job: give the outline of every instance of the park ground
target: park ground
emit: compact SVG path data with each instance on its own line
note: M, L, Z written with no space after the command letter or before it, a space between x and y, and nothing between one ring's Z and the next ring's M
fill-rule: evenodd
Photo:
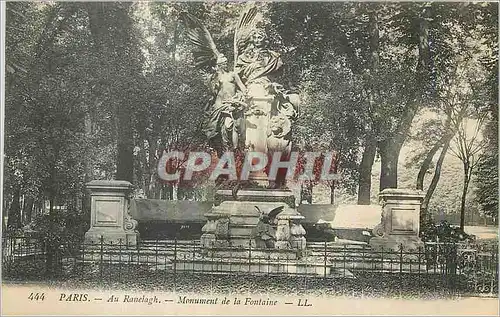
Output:
M101 314L105 311L107 315L123 314L156 315L194 315L230 315L338 315L382 315L405 316L415 315L426 316L435 315L458 316L498 316L499 303L497 298L472 297L438 298L374 297L366 296L302 294L291 293L285 294L268 293L259 288L251 292L235 293L226 290L214 293L206 292L199 292L193 293L193 289L176 292L154 290L124 289L117 285L99 289L89 288L83 285L69 287L65 287L64 283L59 285L50 285L35 283L14 284L6 282L3 286L2 299L2 315L30 315L44 313L53 315L70 314ZM99 297L106 301L111 295L123 299L125 294L132 296L156 296L161 299L166 298L169 302L163 305L159 304L151 305L135 303L126 305L117 303L97 302L91 300L87 303L59 301L61 294L83 293L92 299ZM237 306L232 303L228 306L200 305L187 305L178 303L178 298L185 295L191 298L228 298L232 301L236 298L269 299L277 301L277 305L272 307L259 307ZM46 297L45 303L33 302L26 299L31 292L44 292ZM297 307L299 298L302 302L307 299L308 307ZM203 289L207 285L199 285L197 289ZM294 303L286 306L287 301Z

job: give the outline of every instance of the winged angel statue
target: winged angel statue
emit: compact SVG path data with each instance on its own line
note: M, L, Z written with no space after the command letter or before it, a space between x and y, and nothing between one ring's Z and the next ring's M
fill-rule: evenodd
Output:
M264 47L266 40L266 35L259 25L256 6L250 6L241 13L234 35L234 64L232 69L228 69L228 58L218 50L210 33L200 20L187 13L182 13L181 17L187 29L187 35L193 46L193 57L197 67L210 67L213 71L211 85L213 96L207 106L204 130L210 144L220 155L226 151L234 149L242 149L265 152L274 151L290 151L290 141L291 121L297 117L298 95L289 93L280 84L273 82L272 78L282 66L282 61L279 54Z

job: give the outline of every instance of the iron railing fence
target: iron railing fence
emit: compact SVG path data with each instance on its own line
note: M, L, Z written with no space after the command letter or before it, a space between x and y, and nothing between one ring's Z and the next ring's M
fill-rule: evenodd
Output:
M60 277L111 283L144 279L149 283L169 284L176 288L180 280L192 275L198 284L203 282L200 274L215 276L236 276L255 280L271 277L275 279L299 278L304 287L319 283L330 283L348 280L352 283L379 283L383 280L412 285L417 288L423 285L432 288L446 288L454 292L478 294L498 294L498 243L478 243L470 244L430 242L415 250L404 249L402 245L395 249L373 249L367 244L342 244L325 241L308 243L305 251L300 253L283 250L271 252L265 249L252 248L251 242L247 247L207 249L202 246L199 240L145 240L134 246L122 242L114 243L101 240L69 245L42 237L26 236L8 236L2 238L2 273L4 279L47 279Z

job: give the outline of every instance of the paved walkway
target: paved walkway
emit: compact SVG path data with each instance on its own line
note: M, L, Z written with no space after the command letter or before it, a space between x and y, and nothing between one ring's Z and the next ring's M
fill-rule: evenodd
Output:
M465 230L466 233L475 235L478 239L485 240L498 240L498 227L494 226L465 226L464 230Z

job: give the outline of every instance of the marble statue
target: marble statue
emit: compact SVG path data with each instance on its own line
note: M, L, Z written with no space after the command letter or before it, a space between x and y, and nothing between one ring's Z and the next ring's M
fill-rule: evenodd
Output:
M273 81L283 64L279 53L266 48L267 36L257 19L257 9L253 6L249 6L240 16L234 35L234 64L232 70L228 69L227 57L219 52L208 29L195 17L186 13L182 14L183 21L187 28L187 35L194 48L193 53L194 61L198 67L209 66L213 70L212 83L213 98L208 102L204 124L204 131L212 148L216 150L219 155L228 150L256 151L266 153L271 156L274 151L282 152L285 158L289 153L291 148L291 135L292 125L298 114L299 99L298 95L288 91L280 84ZM273 184L277 187L282 184Z

